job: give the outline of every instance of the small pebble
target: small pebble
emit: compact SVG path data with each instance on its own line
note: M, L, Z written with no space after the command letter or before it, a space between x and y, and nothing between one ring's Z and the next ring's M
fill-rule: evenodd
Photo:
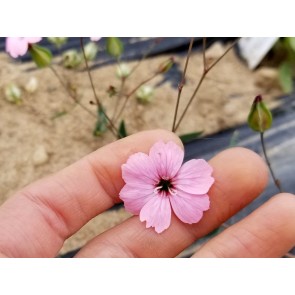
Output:
M44 146L38 146L33 155L33 162L34 166L39 166L44 164L48 162L49 158L48 152L46 150Z
M36 91L38 87L38 80L34 77L30 77L29 81L26 83L24 87L27 92L32 94L32 93L36 92Z

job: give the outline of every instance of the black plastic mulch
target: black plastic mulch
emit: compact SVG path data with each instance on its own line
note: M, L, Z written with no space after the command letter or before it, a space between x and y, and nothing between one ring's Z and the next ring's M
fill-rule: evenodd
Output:
M273 111L274 116L273 123L273 127L265 133L265 137L268 153L274 170L278 179L280 179L284 192L295 193L294 167L295 151L295 118L294 114L295 108L295 93L291 96L281 97L282 105ZM201 138L185 144L185 161L195 158L203 158L208 160L221 151L228 148L233 140L233 135L235 138L235 146L249 148L262 156L262 152L259 135L250 130L247 123L238 127L226 130L212 135L208 138ZM246 207L227 221L226 224L231 225L239 221L248 215L278 192L270 177L268 186L261 195ZM76 249L61 256L62 257L73 257L80 249ZM115 210L123 205L119 205L109 210ZM290 252L295 254L295 248Z

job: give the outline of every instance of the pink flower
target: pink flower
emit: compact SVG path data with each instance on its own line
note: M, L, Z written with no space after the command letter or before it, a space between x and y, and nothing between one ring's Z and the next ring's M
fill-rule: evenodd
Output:
M146 221L146 228L153 227L157 233L161 233L170 226L171 220L171 206L176 216L183 222L190 224L199 222L203 215L203 212L209 209L210 202L207 194L215 179L211 175L213 171L212 167L203 159L194 159L182 164L184 156L184 152L178 145L171 141L167 143L161 141L154 144L150 150L149 155L139 152L129 157L126 164L122 164L122 176L126 184L120 192L120 197L124 202L126 210L136 215L140 215L140 219L142 222Z
M28 50L29 46L29 44L37 43L37 42L41 41L42 38L40 37L7 37L6 40L6 52L7 52L14 58L18 58L16 57L25 55Z
M98 41L102 38L100 37L90 37L90 40L94 42Z

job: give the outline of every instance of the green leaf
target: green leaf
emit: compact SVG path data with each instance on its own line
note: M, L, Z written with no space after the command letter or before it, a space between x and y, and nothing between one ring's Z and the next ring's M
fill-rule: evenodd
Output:
M119 127L118 134L118 138L120 138L118 139L123 138L128 136L126 129L124 120L122 120Z
M106 117L105 114L104 110L100 107L99 106L97 113L97 120L94 131L93 130L93 135L97 137L102 135L107 129L107 122L108 122Z
M124 50L123 44L119 38L115 37L108 37L106 47L108 54L116 58L119 58L122 54Z
M67 37L48 37L47 40L51 43L55 45L58 49L61 48L65 43L66 45L66 43L68 39Z
M51 62L52 58L52 53L48 49L35 44L31 44L29 48L29 52L31 53L32 58L38 67L41 68L49 66Z
M295 37L287 37L286 40L287 38L287 42L292 50L295 52Z
M179 137L183 143L187 143L193 140L198 138L202 135L203 131L198 131L200 132L195 132L182 135L179 136Z
M51 118L51 120L53 120L57 118L61 117L67 114L67 111L58 111L60 112L56 112Z
M286 62L283 62L279 67L279 79L282 90L286 93L291 93L293 89L293 82L292 71L292 67L290 63Z

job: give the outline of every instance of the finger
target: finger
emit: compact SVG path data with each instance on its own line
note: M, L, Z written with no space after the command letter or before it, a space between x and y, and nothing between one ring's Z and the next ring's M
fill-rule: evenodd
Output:
M25 188L10 199L0 208L0 253L14 257L48 257L55 256L63 245L64 240L77 231L93 217L111 207L116 203L121 201L117 197L124 184L121 175L121 165L126 162L129 156L136 152L148 152L151 146L158 140L168 141L173 140L181 145L179 138L167 131L156 130L158 131L148 131L136 134L110 144L88 155L79 161L52 176L36 182Z
M211 240L200 249L193 257L281 257L291 249L295 244L295 200L294 195L284 193L278 195L267 202L243 220L232 226Z
M204 217L199 223L190 225L180 222L174 215L170 227L161 234L157 234L153 229L145 229L145 223L140 222L138 216L133 217L116 227L95 238L89 243L78 253L77 257L174 257L187 247L197 239L207 234L233 215L259 195L266 185L268 177L266 166L260 157L256 154L248 150L241 148L233 148L222 152L213 158L210 162L214 170L213 175L216 181L209 192L211 203L211 208L204 213Z

